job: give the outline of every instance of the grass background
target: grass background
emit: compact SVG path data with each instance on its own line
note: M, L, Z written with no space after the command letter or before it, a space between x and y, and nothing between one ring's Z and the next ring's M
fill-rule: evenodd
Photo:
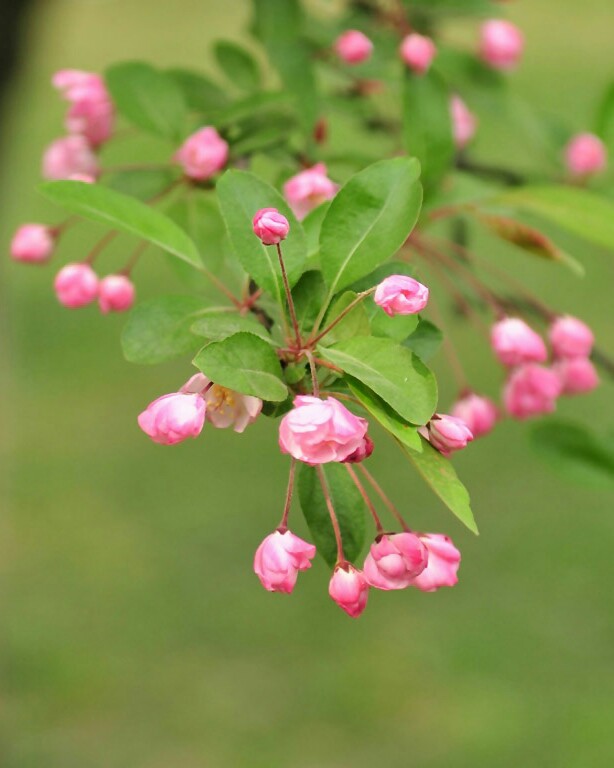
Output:
M463 530L395 454L379 446L371 467L418 527L449 532L464 552L460 586L434 594L376 594L359 622L350 621L326 596L328 572L319 561L290 598L265 593L251 572L253 549L280 516L287 462L277 454L275 427L263 420L241 436L208 429L199 440L166 451L143 439L134 419L145 404L187 377L182 362L151 369L130 366L122 360L117 337L124 319L102 316L93 308L73 314L58 307L49 287L57 264L32 270L3 260L1 281L2 371L2 459L5 503L0 524L1 629L0 764L5 768L325 768L370 768L376 761L392 767L539 766L543 768L608 768L614 763L612 543L614 491L572 487L533 458L522 426L506 423L456 461L472 493L482 535L476 539ZM162 65L210 66L208 40L240 34L249 10L245 1L44 0L31 13L23 63L12 93L3 135L0 223L2 243L21 220L53 219L57 214L34 193L42 147L61 132L62 106L48 85L50 74L64 65L96 70L119 58L146 58ZM543 0L509 5L511 15L527 32L527 56L513 87L579 129L585 127L611 70L612 0ZM584 282L556 268L509 252L494 254L556 305L590 320L604 348L614 349L611 316L612 256L570 240L567 245L588 267ZM478 386L494 394L500 380L487 351L464 327L454 328L455 339ZM524 158L515 127L485 117L482 122L482 155ZM613 427L610 383L595 394L562 405L562 413ZM170 274L153 262L136 273L141 297L154 294ZM79 258L90 247L95 231L68 232L60 258ZM451 33L470 38L473 29L466 25ZM444 384L442 402L448 403L453 390Z

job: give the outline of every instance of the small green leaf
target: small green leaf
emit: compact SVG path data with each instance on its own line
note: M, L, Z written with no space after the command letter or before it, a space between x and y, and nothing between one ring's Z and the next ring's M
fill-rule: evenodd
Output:
M221 40L214 43L213 52L217 63L228 79L240 89L248 91L257 90L261 84L261 76L258 64L251 54L242 47L231 41Z
M398 342L403 342L411 334L415 331L419 323L419 315L400 315L390 316L370 298L367 305L367 311L370 317L373 335L383 337L388 337Z
M358 336L366 336L370 334L370 325L368 316L362 301L346 314L322 340L322 344L329 345ZM328 326L357 298L357 294L351 291L346 291L332 305L325 318L324 326Z
M424 318L420 318L417 329L402 343L408 348L412 350L423 362L427 362L436 354L440 347L443 340L443 335L440 329L432 323Z
M124 356L130 362L141 364L156 364L184 354L195 352L202 344L202 340L193 335L190 328L195 319L203 310L203 300L190 296L163 296L140 303L133 308L122 331L121 342Z
M422 200L422 191L419 181L420 167L415 159L400 157L375 163L352 177L333 199L323 221L320 236L320 264L331 296L338 291L371 272L395 253L409 236L418 218Z
M172 78L181 90L184 98L189 108L208 116L214 115L228 107L230 101L225 90L203 75L189 70L174 67L166 72Z
M186 233L164 214L131 197L102 186L76 181L56 181L44 183L38 188L45 197L55 203L84 218L139 237L152 243L194 266L199 266L200 258L196 246Z
M104 185L114 190L143 201L149 201L169 189L177 177L177 173L172 169L157 169L127 170L110 173L104 177Z
M603 94L597 111L597 115L595 123L595 133L603 139L606 144L611 145L614 140L614 81L610 81Z
M144 131L176 141L181 137L184 130L187 113L187 107L182 91L171 76L143 62L126 62L113 65L105 71L105 81L109 89L114 105L125 118Z
M379 423L385 429L404 445L417 452L422 452L422 442L415 426L411 425L404 421L379 397L359 381L350 378L347 382L352 393L361 403L364 407Z
M330 201L326 201L309 212L302 222L302 224L307 240L308 258L313 260L319 251L319 243L322 224L330 206Z
M332 501L333 507L339 523L345 556L350 561L355 561L362 550L365 539L365 505L363 499L348 473L344 464L331 463L321 466ZM316 468L301 463L298 474L298 493L302 510L316 546L318 552L331 567L335 565L337 558L337 549L334 533L325 499Z
M191 327L192 333L213 341L218 341L240 332L247 332L256 335L272 344L272 339L261 323L252 315L240 315L235 312L218 312L210 312L196 320Z
M326 289L320 271L311 270L304 273L292 291L299 328L303 331L310 331L324 303L326 295Z
M267 401L281 402L287 398L288 390L282 379L282 371L277 355L269 343L260 337L248 332L239 332L220 341L213 342L204 347L195 357L193 364L214 382L242 394L255 396Z
M344 372L357 379L377 394L404 419L413 424L425 424L431 417L435 411L437 400L437 384L432 372L408 349L387 338L359 337L339 343L330 348L319 348L319 356L341 368Z
M228 248L226 230L216 199L209 193L195 189L191 189L183 196L174 201L165 211L166 215L181 227L190 237L197 247L203 261L209 269L217 274L221 267L224 260L225 252Z

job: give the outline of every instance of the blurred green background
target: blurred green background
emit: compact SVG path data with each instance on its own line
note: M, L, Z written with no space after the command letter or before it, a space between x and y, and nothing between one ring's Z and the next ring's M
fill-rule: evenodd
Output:
M265 593L251 571L252 551L280 517L287 462L276 452L276 427L263 419L242 436L207 428L199 440L167 450L148 442L136 427L136 415L150 400L188 378L184 362L140 369L123 362L118 340L123 317L103 317L92 307L74 314L59 307L49 287L57 265L31 269L2 261L2 462L6 482L0 532L0 571L2 579L0 745L1 768L319 768L513 766L604 768L614 765L614 597L611 589L614 491L571 486L532 456L523 425L505 423L455 461L471 490L482 535L476 539L457 523L394 452L380 445L370 465L417 528L448 532L464 552L459 587L430 595L411 592L375 594L359 622L348 619L327 597L328 572L321 561L301 579L292 598ZM52 72L66 66L97 70L120 58L145 58L161 65L211 66L206 47L211 38L241 35L249 12L247 0L150 2L143 0L44 0L30 14L25 54L8 103L0 174L2 243L21 221L62 217L35 193L42 147L61 133L63 107L48 84ZM586 128L600 92L612 73L612 0L541 0L507 5L527 35L527 59L512 81L518 93L561 116L574 130ZM560 309L584 316L595 328L602 347L613 351L612 306L613 256L567 240L566 245L588 267L585 280L507 250L500 258ZM494 395L500 381L487 349L456 323L453 335L478 386ZM476 155L522 159L515 129L485 117ZM561 404L561 413L614 428L610 383L595 394ZM141 297L181 287L154 255L136 274ZM91 245L92 231L69 232L60 259L80 258ZM445 361L437 361L446 405L453 394ZM466 21L455 33L470 40L474 24ZM306 532L297 509L293 529Z

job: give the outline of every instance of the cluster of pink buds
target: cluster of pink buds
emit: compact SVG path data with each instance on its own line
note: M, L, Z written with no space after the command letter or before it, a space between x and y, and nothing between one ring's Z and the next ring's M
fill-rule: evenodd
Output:
M54 283L54 288L59 302L64 306L71 309L81 308L97 300L103 315L112 312L124 312L131 308L134 302L135 294L134 284L126 275L118 274L113 274L100 279L88 262L66 264L57 274Z
M210 126L205 126L187 138L175 154L174 158L182 167L186 177L198 182L207 180L222 170L228 161L229 145L219 134L216 129Z
M284 196L297 219L302 220L312 210L324 202L333 198L339 189L337 184L328 178L325 164L319 163L289 178L284 185Z

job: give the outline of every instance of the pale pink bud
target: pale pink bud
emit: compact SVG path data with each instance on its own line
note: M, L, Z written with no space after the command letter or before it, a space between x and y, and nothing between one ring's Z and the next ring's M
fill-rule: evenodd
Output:
M100 280L99 291L99 304L101 311L105 314L111 312L121 312L126 311L132 307L135 297L135 287L131 280L125 275L109 275Z
M561 393L562 386L559 377L555 371L539 365L531 363L518 368L511 373L504 389L504 402L507 412L516 419L524 419L554 411L556 407L556 401Z
M435 414L426 427L421 427L419 431L439 452L446 456L453 452L465 448L468 443L474 439L474 436L468 425L461 419L456 417L445 414Z
M276 208L265 208L258 211L253 218L253 232L262 241L264 245L276 245L286 238L290 229L288 220Z
M147 407L138 417L138 423L140 427L154 442L164 445L174 445L188 438L196 438L202 430L204 424L206 412L206 405L204 400L199 394L187 394L178 392L161 396L151 403Z
M595 389L599 384L599 377L594 365L588 358L577 357L558 360L553 366L553 369L560 379L563 395L574 395L587 393Z
M350 617L357 618L364 610L367 603L369 586L366 581L362 572L347 562L346 564L335 566L329 585L329 595Z
M301 220L313 209L322 203L334 197L339 186L327 177L327 167L322 163L318 163L312 167L300 172L289 179L284 185L284 194L287 201L296 217Z
M294 407L281 420L279 431L279 445L282 452L289 454L296 459L312 465L334 462L341 462L357 450L362 444L368 428L367 420L356 416L332 396L323 400L317 397L299 395L294 400Z
M557 318L549 328L549 336L555 357L588 357L591 353L594 341L594 334L588 325L573 316L566 315Z
M71 263L63 267L56 276L54 283L54 288L59 302L67 308L79 308L91 303L97 298L99 289L99 280L91 266L85 263Z
M109 139L112 133L114 120L114 109L103 79L97 74L76 70L61 70L55 74L52 80L54 86L59 89L66 100L71 103L66 120L66 127L69 132L84 135L92 146L97 146Z
M480 51L482 59L494 69L503 70L509 70L515 68L522 56L524 45L524 36L517 26L508 21L500 19L494 19L485 22L481 28L481 36Z
M85 137L78 135L72 135L55 140L44 152L42 172L44 178L52 180L68 179L76 174L83 174L96 178L100 171L98 160Z
M412 584L423 591L432 592L443 586L451 587L458 582L457 573L461 558L460 552L454 545L449 537L441 534L428 533L419 535L421 540L428 550L428 563L426 568L413 580Z
M486 397L474 393L470 393L458 400L454 405L451 412L454 417L464 422L472 433L474 439L486 435L492 430L496 423L498 416L497 408L493 401Z
M368 458L372 455L374 448L374 443L368 435L365 435L360 446L341 463L360 463Z
M590 133L586 132L573 137L567 145L565 152L565 159L568 170L572 176L579 177L588 176L605 170L607 163L607 150L605 145L598 137Z
M464 149L473 138L476 132L478 122L477 118L468 108L463 100L457 95L453 95L450 100L450 108L452 120L453 132L453 136L456 148L460 150Z
M44 225L32 223L23 225L17 229L12 239L10 248L11 256L14 260L29 263L42 263L47 261L52 254L55 243L55 238L52 230Z
M361 32L356 30L348 30L340 35L337 39L334 46L336 53L341 60L348 64L353 65L361 63L369 59L373 49L373 44L369 38Z
M413 278L405 275L393 275L386 278L377 286L374 296L375 303L383 309L390 317L397 314L404 315L416 314L423 310L427 305L429 297L429 289Z
M547 350L543 339L520 318L506 318L493 325L491 332L491 344L496 356L503 365L510 366L515 366L528 362L544 362L547 357Z
M435 44L431 38L415 33L411 33L404 38L401 44L400 51L401 57L407 66L413 71L418 74L423 74L428 71L437 52Z
M221 170L227 163L229 151L228 143L222 139L214 127L203 127L186 139L174 156L175 160L182 166L185 174L190 178L197 180L206 180Z
M384 590L395 590L405 588L412 584L414 578L424 570L428 561L428 552L426 547L415 533L408 532L393 534L387 534L382 536L372 544L364 564L363 571L365 578L369 585Z
M273 592L291 593L296 583L298 572L309 569L316 552L315 546L301 539L289 531L281 532L277 530L265 538L259 546L255 554L254 565L254 570L266 590Z

